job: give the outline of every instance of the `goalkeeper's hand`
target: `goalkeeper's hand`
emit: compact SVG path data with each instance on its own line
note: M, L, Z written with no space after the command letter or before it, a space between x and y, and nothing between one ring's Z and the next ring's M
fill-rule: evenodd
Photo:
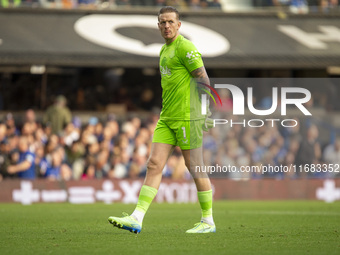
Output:
M209 118L212 114L209 107L207 107L207 112L204 123L202 126L203 131L208 132L209 130L210 129L215 126L214 125L213 119Z
M207 113L206 118L210 117L212 114L209 107L207 109Z
M210 128L211 129L213 126L214 128L214 120L210 118L206 117L208 118L205 118L204 124L202 126L203 131L208 132Z

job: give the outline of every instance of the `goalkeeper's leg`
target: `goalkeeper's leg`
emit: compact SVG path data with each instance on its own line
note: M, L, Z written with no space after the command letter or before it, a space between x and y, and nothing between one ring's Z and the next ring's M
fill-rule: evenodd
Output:
M108 221L116 227L127 230L131 232L138 233L142 230L142 223L145 215L152 201L156 195L162 178L162 171L170 154L173 152L174 146L169 144L153 143L151 150L151 154L147 164L147 171L145 179L144 184L141 189L136 207L133 213L130 215L125 214L123 217L116 217L112 216L108 218Z
M205 233L216 232L215 224L213 219L212 206L212 190L210 180L206 172L205 171L201 171L204 164L203 162L202 147L197 148L189 150L182 150L183 154L186 164L186 165L194 179L197 189L198 198L201 208L202 215L200 223L195 224L194 228L188 230L187 233ZM199 166L198 168L195 166ZM196 170L199 169L199 171Z

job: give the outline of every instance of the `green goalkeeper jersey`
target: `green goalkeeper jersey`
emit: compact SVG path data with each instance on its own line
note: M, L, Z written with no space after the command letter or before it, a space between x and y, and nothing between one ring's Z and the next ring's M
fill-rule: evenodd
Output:
M201 112L200 103L200 98L198 94L197 87L194 82L191 72L194 70L203 66L201 55L197 50L193 43L186 39L180 34L172 43L163 45L163 46L160 52L160 68L162 92L162 110L160 115L160 119L165 120L195 120L205 118L199 113Z

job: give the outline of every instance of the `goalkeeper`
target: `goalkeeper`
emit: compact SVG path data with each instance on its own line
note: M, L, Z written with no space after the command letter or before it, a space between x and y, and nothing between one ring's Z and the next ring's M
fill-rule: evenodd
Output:
M162 177L162 171L168 158L171 154L176 146L180 147L187 167L192 175L198 191L198 200L201 206L202 216L200 222L196 224L193 228L186 231L186 233L210 233L216 231L212 213L212 191L210 181L206 173L201 172L199 173L195 172L196 166L204 166L203 159L202 146L203 132L202 127L206 128L205 117L201 115L200 99L197 87L195 82L209 84L209 80L200 54L192 43L179 34L180 24L178 11L169 5L160 9L158 16L158 27L162 36L165 40L165 45L161 48L159 65L161 74L162 96L162 109L159 120L155 129L152 144L151 153L147 165L147 171L144 183L141 188L137 205L133 213L122 217L109 217L109 222L115 226L136 233L141 231L144 216L157 193Z

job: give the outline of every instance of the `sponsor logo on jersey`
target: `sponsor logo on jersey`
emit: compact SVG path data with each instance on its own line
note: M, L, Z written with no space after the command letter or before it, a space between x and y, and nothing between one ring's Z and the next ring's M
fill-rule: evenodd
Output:
M160 67L160 72L162 76L166 76L165 75L171 76L171 69L166 66L165 67L161 66Z
M196 50L194 51L190 51L189 53L189 50L186 54L187 59L188 57L188 63L191 64L195 62L195 60L200 58L200 53Z

